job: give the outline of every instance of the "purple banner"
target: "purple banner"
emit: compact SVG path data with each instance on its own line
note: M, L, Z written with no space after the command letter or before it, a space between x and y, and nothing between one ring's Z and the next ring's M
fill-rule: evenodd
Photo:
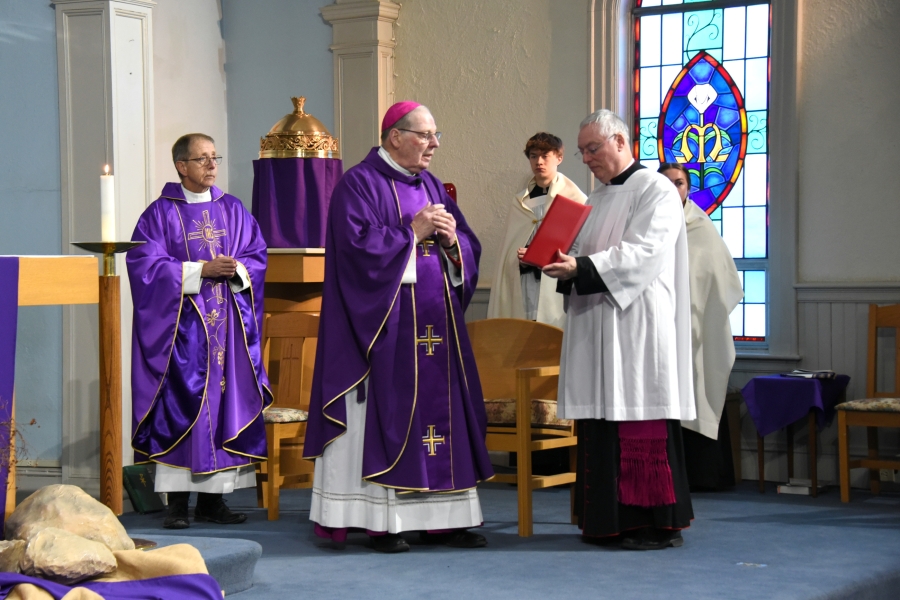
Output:
M4 522L9 470L10 427L12 420L12 411L14 387L16 338L17 325L19 257L0 257L0 527Z
M333 190L343 173L342 161L338 159L314 159L285 158L254 160L254 180L252 204L252 214L258 222L267 246L273 248L319 248L325 246L325 236L328 207Z

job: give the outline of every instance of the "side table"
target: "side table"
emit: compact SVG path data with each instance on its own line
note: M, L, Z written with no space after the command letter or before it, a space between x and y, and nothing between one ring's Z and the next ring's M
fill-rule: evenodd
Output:
M802 378L779 375L756 376L741 390L749 413L756 427L759 465L759 489L763 494L765 477L764 436L787 427L788 465L788 475L792 478L794 470L793 444L794 424L805 417L808 419L809 437L808 446L811 495L817 497L817 433L833 420L836 405L843 400L850 377L846 375L838 375L833 379Z

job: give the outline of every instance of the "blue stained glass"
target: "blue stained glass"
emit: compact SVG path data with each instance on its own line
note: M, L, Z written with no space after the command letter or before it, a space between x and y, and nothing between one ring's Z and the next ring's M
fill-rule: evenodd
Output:
M766 275L765 271L744 271L744 294L743 303L764 303L766 300Z
M745 232L745 239L744 258L765 258L766 254L767 238L766 234L767 226L767 211L766 207L747 207L744 212Z
M684 13L684 31L685 43L684 47L685 51L696 50L709 50L715 48L721 48L722 20L722 10L708 10L700 12L690 12Z
M747 155L752 154L767 153L768 147L767 111L747 111L748 127L748 138Z
M666 162L683 163L692 175L691 197L708 214L725 198L741 171L746 147L746 120L740 93L722 66L704 50L697 54L677 76L662 107L659 119L658 138L659 156ZM652 98L652 94L648 92L646 98ZM708 190L712 193L699 193Z
M654 168L661 161L682 163L690 174L690 198L706 210L738 264L747 259L765 260L768 256L768 133L770 3L731 6L726 8L703 8L707 0L636 0L637 7L657 7L657 12L640 18L658 17L658 22L636 30L637 51L635 66L641 82L635 105L637 149L640 162ZM748 296L731 315L734 336L765 337L767 324L766 270L747 271ZM648 66L654 69L652 78L645 71ZM652 32L654 40L646 38Z

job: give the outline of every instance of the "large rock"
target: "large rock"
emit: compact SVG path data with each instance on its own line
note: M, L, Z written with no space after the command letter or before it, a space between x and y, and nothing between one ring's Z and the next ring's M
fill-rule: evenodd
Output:
M20 565L21 571L27 575L49 579L68 584L72 584L85 579L110 573L116 570L117 564L115 557L106 545L53 527L47 527L35 534L28 543Z
M94 499L76 486L58 484L43 487L23 501L10 516L5 525L5 536L7 540L19 539L27 542L40 531L49 527L57 528L96 542L100 542L113 551L134 549L134 544L117 518L109 508Z
M24 554L26 546L26 542L19 540L13 540L11 541L0 541L0 572L8 572L17 573L20 569L20 562Z

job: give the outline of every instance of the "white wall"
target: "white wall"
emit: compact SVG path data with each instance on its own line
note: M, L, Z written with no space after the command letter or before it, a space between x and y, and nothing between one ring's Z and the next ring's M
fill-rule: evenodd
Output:
M55 12L49 2L17 1L0 2L0 115L0 214L0 254L60 254L61 224L59 136ZM26 464L58 467L62 440L61 404L62 388L62 313L60 307L28 307L19 310L16 359L16 419L24 444L20 445L18 458Z
M155 144L153 178L151 185L155 197L166 182L179 181L171 157L171 147L181 135L194 132L204 133L215 138L217 152L225 156L227 160L220 166L216 185L228 192L229 176L227 158L229 154L225 64L225 48L221 28L222 12L217 0L158 0L153 12L154 122Z
M514 3L495 0L476 3L429 0L405 0L396 29L397 46L395 52L396 100L412 99L429 106L444 137L430 170L444 181L457 185L459 204L483 245L479 287L490 286L504 232L504 222L514 194L524 188L531 175L523 150L527 139L538 131L548 131L562 138L567 149L560 170L586 190L590 178L587 170L574 155L579 122L588 114L589 1L519 0Z
M801 144L799 190L799 282L836 282L899 281L897 229L900 222L900 188L897 184L897 157L900 153L900 121L895 117L900 96L900 69L897 64L900 53L900 3L895 0L803 0L802 9L799 128Z
M291 96L306 96L305 111L316 117L334 134L332 57L329 47L331 40L331 27L320 17L319 10L328 0L269 0L263 1L223 0L223 30L227 56L225 66L227 77L229 155L227 159L230 174L228 191L242 199L247 207L251 206L253 178L252 161L258 158L259 140L283 116L293 111Z

